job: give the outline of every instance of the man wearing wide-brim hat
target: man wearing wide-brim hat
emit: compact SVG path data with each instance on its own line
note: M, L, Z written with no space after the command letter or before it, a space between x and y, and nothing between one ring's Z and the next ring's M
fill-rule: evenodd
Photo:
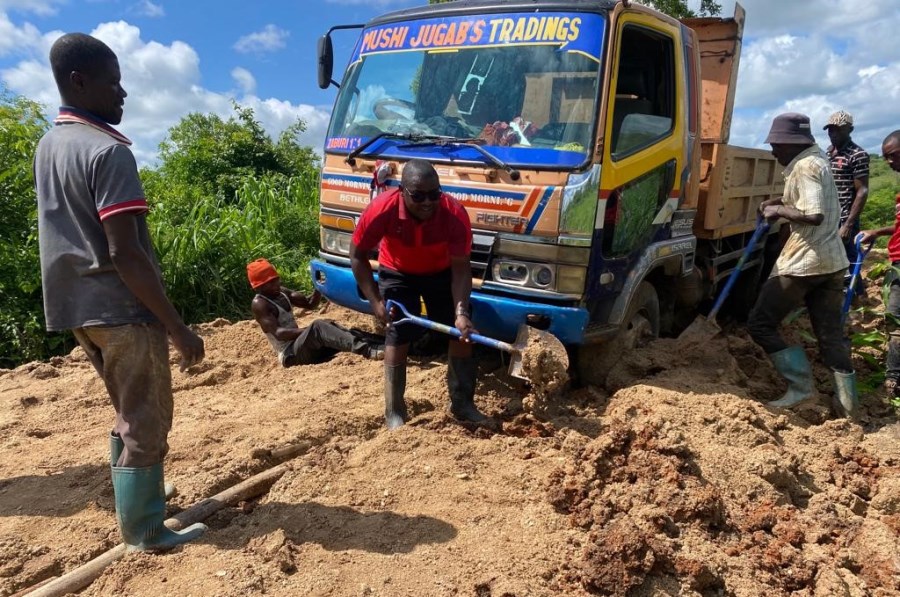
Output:
M784 167L785 186L783 198L764 201L760 208L763 217L771 221L782 219L789 221L791 233L768 279L763 286L748 323L751 336L768 354L778 372L788 380L788 389L783 397L768 404L781 408L794 408L817 397L811 365L802 346L788 346L778 330L781 321L796 308L805 304L817 339L822 360L834 373L835 395L832 405L838 415L854 417L858 411L855 376L848 346L844 343L841 310L843 299L843 280L848 262L839 234L840 205L828 158L816 144L807 115L785 112L774 119L766 140L778 162Z

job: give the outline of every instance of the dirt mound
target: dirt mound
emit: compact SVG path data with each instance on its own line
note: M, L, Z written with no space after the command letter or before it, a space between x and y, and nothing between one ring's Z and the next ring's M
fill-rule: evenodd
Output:
M865 594L868 587L900 592L900 541L890 523L868 509L874 495L891 511L893 485L878 486L885 472L878 459L863 446L864 434L846 421L832 421L817 429L801 429L789 416L771 412L738 396L723 394L701 397L643 385L620 391L610 400L602 435L585 446L567 466L553 472L547 496L558 510L569 515L573 525L588 531L586 543L567 578L598 594L625 595L637 587L650 587L675 577L684 591L724 590L728 594L762 595L803 591L829 596L836 575L851 594Z
M200 540L166 555L131 554L111 567L82 594L311 595L638 595L900 595L900 427L893 418L870 417L865 426L832 418L827 409L828 375L818 369L822 403L798 414L772 411L763 405L785 389L766 358L742 332L731 330L687 354L669 339L623 355L606 388L564 388L532 411L528 385L507 376L502 354L479 352L478 406L498 423L492 430L462 425L449 415L445 358L413 357L406 386L411 422L393 433L383 430L382 364L344 353L321 365L283 369L256 324L221 320L197 327L206 342L206 361L181 373L172 354L176 412L165 471L181 492L169 505L172 514L273 464L270 454L279 447L304 442L311 447L264 497L221 511L207 521L211 530ZM0 595L7 595L85 563L118 541L109 476L107 434L113 418L104 387L79 349L66 357L27 365L0 376ZM371 318L330 306L325 315L343 324L375 331Z

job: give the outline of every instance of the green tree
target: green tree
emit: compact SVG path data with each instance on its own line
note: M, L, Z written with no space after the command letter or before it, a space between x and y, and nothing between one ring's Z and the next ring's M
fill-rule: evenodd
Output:
M258 257L267 257L277 266L286 284L294 288L309 287L308 260L318 249L318 155L310 148L299 144L299 135L307 129L300 119L274 139L267 135L251 109L235 104L235 115L226 120L214 114L191 113L171 128L160 147L160 166L140 172L151 209L148 220L168 294L187 322L194 323L218 317L246 318L251 295L246 279L245 264Z
M0 366L7 367L24 361L43 357L62 344L66 336L45 334L41 290L40 268L37 241L36 203L32 165L34 153L38 142L49 126L40 105L24 97L11 94L8 90L0 88L0 200L0 306Z
M190 113L169 130L167 138L160 145L160 165L156 175L148 175L144 183L151 187L164 180L165 189L154 188L162 194L175 195L195 199L199 196L213 195L231 202L244 177L262 175L266 173L296 174L299 168L314 167L317 163L317 155L309 148L298 145L297 136L305 130L305 124L300 119L282 133L278 141L273 141L266 133L251 108L234 103L235 114L226 120L215 114Z

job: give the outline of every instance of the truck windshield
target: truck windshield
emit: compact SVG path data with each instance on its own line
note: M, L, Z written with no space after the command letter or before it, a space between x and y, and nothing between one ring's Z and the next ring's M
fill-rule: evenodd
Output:
M433 135L482 140L481 145L503 162L523 166L576 168L587 162L592 145L600 82L601 53L605 20L598 14L527 13L440 18L393 24L364 29L339 93L326 142L327 152L347 153L379 134ZM425 157L430 159L484 162L474 148L459 144L411 146L386 135L367 148L366 154L394 157Z

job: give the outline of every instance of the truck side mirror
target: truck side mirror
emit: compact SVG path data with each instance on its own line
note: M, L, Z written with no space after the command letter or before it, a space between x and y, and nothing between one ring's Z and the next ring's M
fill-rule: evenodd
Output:
M326 89L333 84L338 87L340 86L332 80L333 68L333 49L330 35L327 33L319 38L317 45L318 67L318 85L322 90Z

